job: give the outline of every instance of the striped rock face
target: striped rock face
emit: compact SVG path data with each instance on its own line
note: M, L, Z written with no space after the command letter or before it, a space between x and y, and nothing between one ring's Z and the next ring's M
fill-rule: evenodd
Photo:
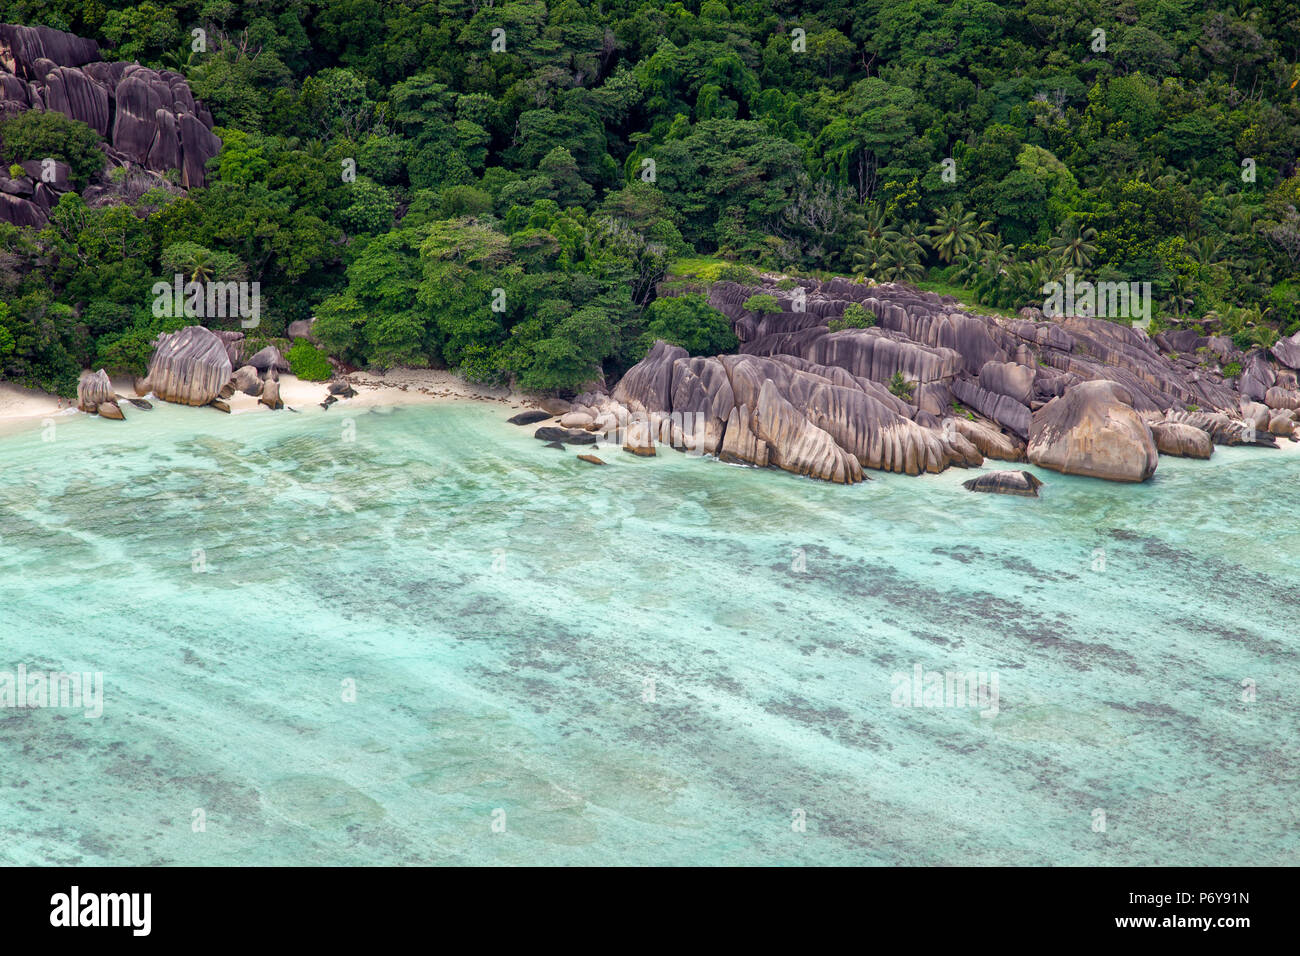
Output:
M225 344L211 331L200 326L190 326L176 332L159 336L149 368L148 380L153 391L164 401L195 406L206 405L216 399L231 377L232 369Z
M103 368L95 372L88 370L82 372L78 384L78 409L87 412L95 412L99 404L113 402L115 395L109 377Z
M194 97L184 76L169 70L153 70L136 63L101 61L97 42L54 29L0 24L0 117L28 110L57 112L90 126L105 141L104 150L113 161L134 163L156 172L179 170L181 186L190 188L204 185L206 161L221 150L221 140L212 132L213 120L210 111ZM48 184L25 162L30 182L32 193L5 193L0 200L0 219L18 225L43 225L59 195L71 188L65 173Z

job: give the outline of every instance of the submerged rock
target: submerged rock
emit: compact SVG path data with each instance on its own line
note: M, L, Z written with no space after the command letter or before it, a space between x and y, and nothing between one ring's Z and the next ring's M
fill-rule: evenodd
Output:
M597 465L604 465L607 463L595 455L587 454L580 454L575 456L580 460Z
M1000 470L986 473L962 483L963 487L971 491L1014 495L1030 497L1038 497L1038 489L1044 483L1031 473L1023 470Z
M575 429L567 429L554 426L545 426L534 432L534 437L540 440L550 442L561 442L569 444L595 444L598 436L594 433Z
M639 420L631 423L628 427L625 440L623 446L623 450L642 457L653 457L657 454L654 440L651 433L651 424L646 421Z

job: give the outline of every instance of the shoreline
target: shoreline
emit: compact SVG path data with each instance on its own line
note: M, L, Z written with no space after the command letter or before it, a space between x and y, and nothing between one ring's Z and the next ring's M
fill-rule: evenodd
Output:
M327 381L306 381L286 372L279 376L282 403L298 410L318 405L327 398L330 381L346 381L357 390L357 395L335 402L341 409L448 404L469 401L498 404L513 411L541 407L546 398L506 387L495 387L468 383L450 371L399 367L381 375L360 371ZM56 418L87 415L77 409L74 399L62 399L50 393L0 381L0 437L6 437ZM262 414L272 411L253 396L237 392L227 400L231 415ZM983 470L1015 469L1026 463L1012 463L986 457L983 468L958 470L976 472ZM133 380L127 376L110 379L114 388L121 396L135 396ZM1300 442L1279 438L1277 449L1285 455L1300 454ZM168 404L151 393L145 397L154 403Z
M405 406L464 401L492 402L512 407L537 407L543 399L511 388L484 386L466 382L450 371L429 369L396 368L381 376L366 372L355 372L333 381L347 381L358 391L354 397L339 400L337 404L343 407ZM53 418L87 414L76 409L76 399L64 399L42 390L22 387L10 382L0 382L0 435L12 433ZM284 404L298 409L320 404L328 395L329 381L306 381L287 373L280 376L280 396ZM232 415L271 412L254 396L237 392L227 400ZM127 376L110 379L115 391L124 396L135 397L133 380ZM146 398L153 402L162 402L150 393Z

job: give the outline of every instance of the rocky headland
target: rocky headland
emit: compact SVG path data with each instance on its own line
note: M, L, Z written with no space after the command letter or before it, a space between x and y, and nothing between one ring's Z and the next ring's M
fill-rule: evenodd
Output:
M1277 438L1296 440L1300 336L1280 341L1269 350L1240 352L1229 339L1184 329L1156 334L1089 316L1046 317L1036 309L1022 309L1017 318L975 313L952 299L901 284L869 284L840 278L742 285L720 281L709 288L709 303L728 317L740 343L738 353L698 358L662 340L609 391L579 395L555 424L543 425L536 435L548 441L579 442L578 435L601 435L638 454L654 454L655 444L841 483L858 482L870 469L913 475L981 465L985 459L1029 463L1057 472L1123 482L1143 482L1156 471L1159 454L1208 459L1215 444L1277 447ZM852 302L860 304L875 321L871 327L830 330ZM758 292L776 297L781 310L755 315L741 305ZM987 483L976 490L1032 490L1019 480Z

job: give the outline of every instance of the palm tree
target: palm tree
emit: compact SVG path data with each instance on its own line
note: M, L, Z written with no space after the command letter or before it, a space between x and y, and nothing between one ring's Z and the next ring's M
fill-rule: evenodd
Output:
M882 257L883 275L888 282L915 282L924 277L924 271L917 249L901 238L888 244Z
M1056 235L1050 241L1050 249L1062 262L1067 267L1083 269L1091 266L1096 250L1097 231L1090 227L1081 227L1076 219L1070 219L1061 225Z
M1170 281L1169 288L1164 304L1173 315L1181 318L1194 304L1194 300L1190 295L1190 280L1181 273L1175 273Z
M865 216L865 227L861 234L864 239L873 238L879 238L889 227L885 219L884 206L878 203L866 207Z
M867 231L862 231L863 243L861 249L853 254L853 270L855 274L860 276L877 274L882 268L882 262L888 243L882 236L869 237Z
M978 248L981 236L992 226L987 222L977 222L974 212L965 211L961 203L957 202L950 206L938 210L935 224L928 227L929 238L928 243L936 252L941 262L951 263L963 252L972 253Z
M956 263L959 267L954 279L963 285L967 285L973 282L979 274L981 269L981 261L977 256L962 252L956 258Z
M926 228L918 222L912 220L908 220L897 226L894 231L900 240L907 246L915 251L918 259L923 257L927 241Z
M213 276L214 267L211 261L212 253L204 248L196 248L187 258L184 264L186 270L189 274L189 282L205 283Z

